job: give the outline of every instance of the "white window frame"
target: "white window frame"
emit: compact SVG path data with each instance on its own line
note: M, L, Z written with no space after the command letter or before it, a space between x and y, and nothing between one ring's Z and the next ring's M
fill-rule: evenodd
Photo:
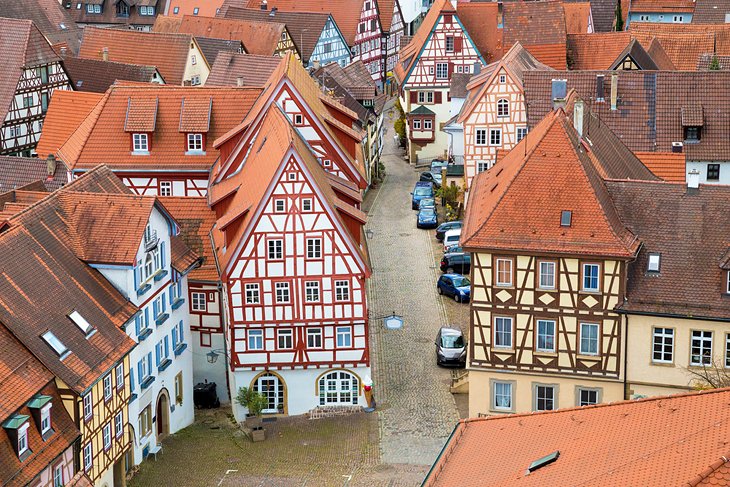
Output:
M437 80L447 80L449 79L448 72L449 67L449 63L436 63L435 75Z
M342 327L336 327L336 344L337 348L352 348L352 340L353 338L352 327L348 326L344 326Z
M199 311L203 312L207 311L207 297L205 292L191 292L191 311Z
M600 403L601 399L601 390L596 388L578 387L577 390L577 402L576 406L580 407L594 405ZM583 401L583 392L590 394L595 394L595 402Z
M487 141L488 131L486 128L478 128L476 129L475 130L475 145L478 146L485 146L487 145Z
M512 349L514 345L513 329L514 325L514 318L509 316L494 316L494 348L501 349ZM504 328L505 323L509 325L508 329ZM506 338L508 338L509 344L506 344ZM503 340L499 340L501 336ZM501 341L504 343L499 343Z
M267 256L268 260L283 260L283 239L268 239L267 242Z
M318 302L321 300L320 294L320 285L319 281L305 281L305 302L311 303Z
M510 112L509 107L509 100L502 98L497 101L496 105L497 111L497 117L509 117Z
M526 127L518 127L516 130L516 140L518 143L527 136L528 132L528 128Z
M276 303L282 304L291 303L290 283L288 282L275 282L275 299Z
M538 261L538 288L545 290L556 290L557 274L557 263L554 261L545 260L543 261ZM551 284L542 278L545 277L550 277ZM547 269L551 267L551 271Z
M173 185L172 181L160 181L159 184L160 192L160 196L172 196L172 189Z
M187 152L203 152L204 148L203 147L203 133L187 133Z
M535 411L549 411L558 409L558 405L557 394L558 391L557 386L548 384L534 384L534 402L533 406ZM548 399L547 394L542 397L542 401L552 401L551 408L540 409L539 405L541 398L541 389L543 389L542 393L543 392L552 391L551 398Z
M421 119L414 119L413 122L413 129L416 130L421 130Z
M513 286L514 259L510 258L495 258L495 287L501 287L508 288ZM502 280L501 274L504 272L500 270L500 263L504 263L509 262L509 280L507 281Z
M306 332L307 336L307 348L312 349L321 349L323 341L323 333L322 328L308 328Z
M65 483L64 480L64 463L60 463L53 467L53 487L63 487Z
M335 280L335 301L341 302L345 302L350 301L350 282L346 280Z
M424 119L423 122L423 129L426 130L433 130L433 121L430 119Z
M589 356L596 356L600 354L600 325L597 323L580 322L579 327L579 354ZM595 341L595 352L591 351L587 351L583 348L584 334L584 327L591 328L595 328L596 332ZM586 339L592 342L593 338L589 337Z
M259 283L246 283L244 287L245 299L245 304L261 304L260 293L260 287Z
M601 270L601 266L596 263L582 263L581 284L581 290L584 292L599 292L600 290ZM586 287L586 268L590 268L596 267L597 272L596 283L596 287Z
M21 456L29 450L28 435L28 430L30 426L29 422L25 421L17 430L17 436L18 456Z
M133 152L137 152L141 153L149 151L149 141L147 133L133 133L132 138L133 136Z
M500 381L494 380L492 383L492 409L498 411L514 411L514 383L507 381ZM500 405L498 399L501 398L507 397L509 402L508 406ZM503 387L502 391L498 390Z
M249 329L247 332L247 349L251 351L252 350L264 350L264 329Z
M485 171L489 169L490 167L490 162L488 161L477 161L477 173L480 173Z
M306 238L306 251L307 259L321 259L322 255L323 239L319 237L315 237L311 238Z
M709 330L692 330L690 337L690 366L703 366L712 365L713 353L713 332ZM695 348L694 341L699 339L699 355L693 353ZM694 360L696 356L700 357L700 362ZM709 343L709 347L706 347L707 343ZM696 334L700 334L697 337Z
M112 374L110 373L103 378L103 382L104 402L111 400L112 396L113 389L112 378Z
M277 213L285 213L286 211L286 200L283 198L278 198L274 200L274 212Z
M293 329L277 329L277 348L283 350L289 350L294 348Z
M675 331L673 328L661 327L653 327L652 332L652 348L651 350L652 362L657 363L673 363L674 358ZM670 347L670 360L665 359L666 353L665 348L668 344ZM656 348L659 344L661 347L661 351L657 352ZM659 353L661 357L660 359L655 358L657 353Z
M536 322L536 351L539 352L555 353L557 346L556 342L557 340L556 332L557 324L555 320L545 319L538 319ZM548 333L550 325L552 328L552 333ZM552 346L550 346L549 340L552 339ZM541 347L541 340L545 341L544 342ZM542 331L540 327L544 327Z
M453 53L454 51L454 47L455 43L454 40L454 36L446 36L445 43L445 49L447 53Z
M303 198L302 200L301 211L304 212L309 212L313 211L313 202L312 198Z
M89 391L83 398L83 408L84 420L88 420L92 417L93 413L93 391Z
M123 412L121 411L115 415L114 423L115 425L115 437L118 438L122 436L123 432Z
M499 128L489 128L489 147L498 147L502 146L502 130Z
M112 425L111 427L111 422L107 422L103 427L103 438L104 450L108 450L111 448L112 430L111 432Z
M90 442L84 446L83 451L84 466L84 470L88 472L92 468L93 464L93 450L92 443Z
M52 403L49 402L40 409L40 415L41 435L44 435L50 431L52 427L51 411L52 407Z

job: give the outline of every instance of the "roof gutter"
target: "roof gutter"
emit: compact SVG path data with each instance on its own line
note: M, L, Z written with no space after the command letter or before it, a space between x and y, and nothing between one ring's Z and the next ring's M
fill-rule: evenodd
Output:
M428 472L421 485L421 487L426 487L427 483L430 479L435 467L439 462L443 456L446 450L453 438L457 430L462 423L461 421L457 421L457 422L448 438Z
M669 318L676 318L694 320L700 320L722 322L730 322L730 317L722 318L724 317L713 317L698 315L698 316L678 314L676 313L668 313L652 312L642 311L626 310L618 308L614 308L614 311L619 314L630 315L634 315L651 316Z

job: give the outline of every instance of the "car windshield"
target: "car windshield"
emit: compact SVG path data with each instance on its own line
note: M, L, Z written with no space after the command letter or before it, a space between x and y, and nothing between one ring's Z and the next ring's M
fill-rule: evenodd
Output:
M468 278L464 277L456 277L454 278L453 279L453 285L456 287L465 287L470 286L470 282Z
M433 179L434 179L439 182L441 182L442 178L442 175L439 173L432 173Z
M415 195L420 196L424 196L431 195L431 189L426 187L420 187L415 189L414 194Z
M459 335L443 335L441 338L441 346L444 348L464 348L464 340L463 336Z
M435 213L435 209L431 207L425 207L420 210L420 214L423 216L433 216Z
M425 198L421 200L420 204L422 207L433 206L435 205L435 200L432 198Z

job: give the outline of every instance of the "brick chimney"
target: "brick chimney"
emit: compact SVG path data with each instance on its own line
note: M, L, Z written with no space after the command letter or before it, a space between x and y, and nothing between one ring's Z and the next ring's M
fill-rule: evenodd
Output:
M692 169L687 175L687 188L689 193L691 190L695 191L699 189L700 176L700 172L696 169Z
M583 127L584 113L584 103L581 99L574 102L573 124L578 136L582 138Z
M611 103L611 110L617 110L617 100L618 78L618 74L611 74L611 93L610 97Z
M52 153L47 156L47 178L52 179L55 174L57 166L57 162L55 157Z

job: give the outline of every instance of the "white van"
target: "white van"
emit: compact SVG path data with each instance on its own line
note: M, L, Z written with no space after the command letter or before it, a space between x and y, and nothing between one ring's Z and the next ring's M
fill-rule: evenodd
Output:
M449 230L445 233L443 242L444 248L444 252L450 247L459 244L461 232L461 228L457 229Z

